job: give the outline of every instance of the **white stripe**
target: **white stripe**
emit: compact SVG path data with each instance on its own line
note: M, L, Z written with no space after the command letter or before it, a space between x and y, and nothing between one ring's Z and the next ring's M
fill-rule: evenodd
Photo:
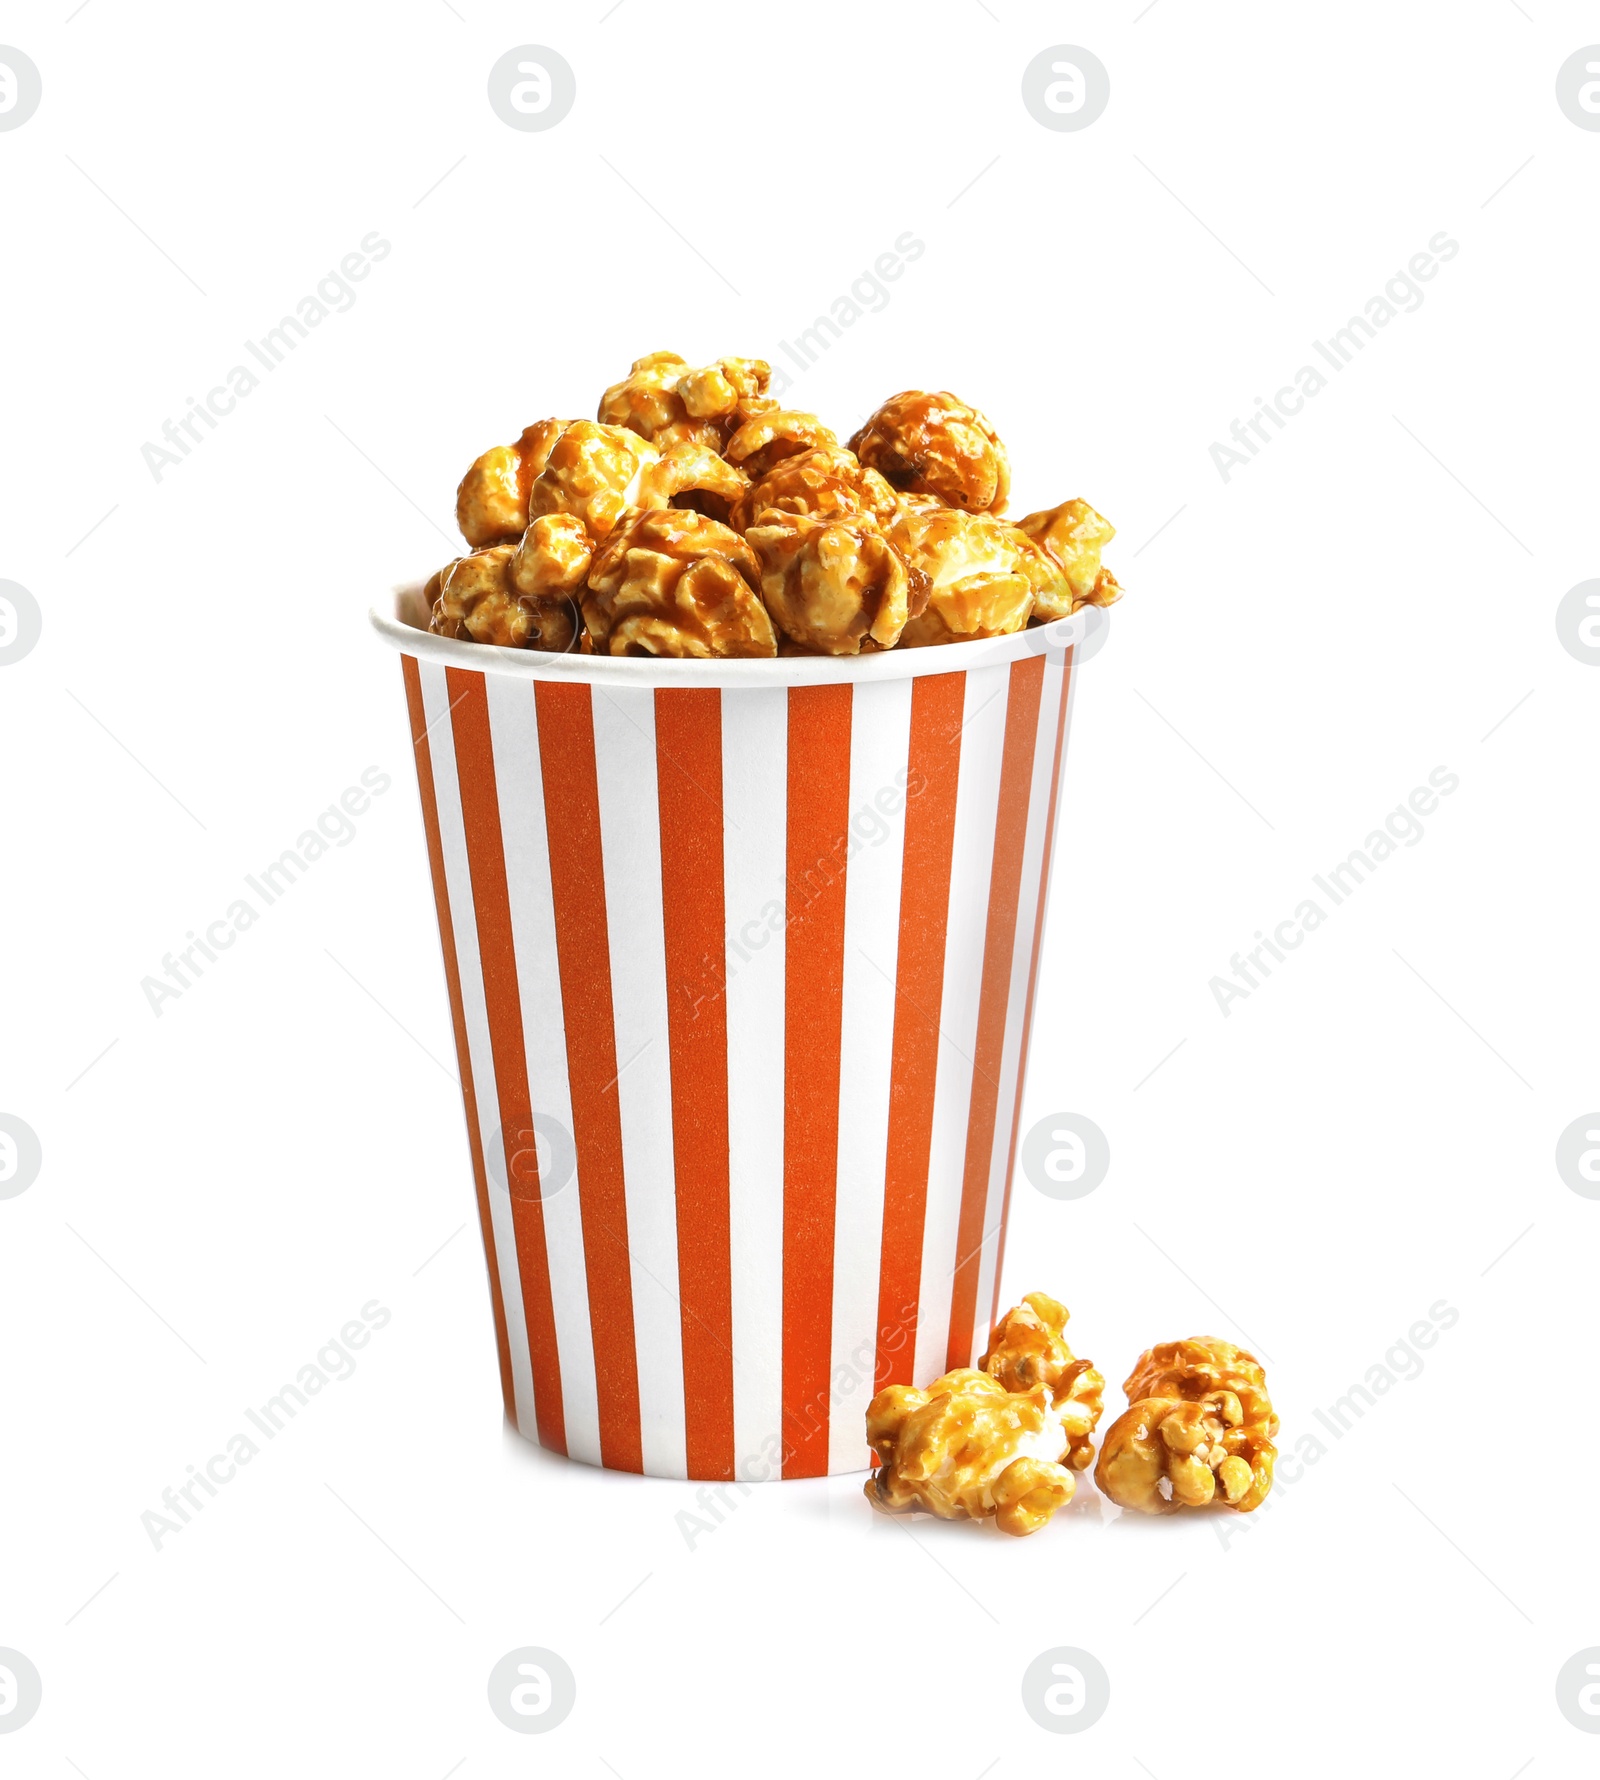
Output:
M574 1120L571 1104L546 823L533 686L520 680L487 675L489 707L530 1097L536 1128L556 1133L539 1144L542 1204L569 1458L600 1464L598 1400L581 1215L581 1181L573 1157ZM558 1144L572 1164L570 1178L546 1193L542 1168Z
M726 1016L729 1069L730 1231L734 1373L735 1468L737 1477L776 1476L783 1443L782 1396L784 1056L787 775L787 692L777 689L722 692L726 920L728 937Z
M938 1057L920 1285L915 1375L923 1383L944 1372L957 1251L966 1147L1003 752L1009 669L1004 666L967 673L955 818Z
M829 1427L829 1472L860 1471L869 1463L862 1418L873 1392L892 1070L895 993L913 680L854 687L851 725L850 842L847 871Z
M497 1087L484 990L449 708L450 699L444 668L419 662L420 684L428 734L445 881L450 905L465 1028L473 1078L480 1142L487 1167L490 1222L506 1322L517 1428L528 1439L537 1440L535 1401L524 1305L510 1201L505 1185L504 1151L500 1147Z
M1003 1047L1000 1062L998 1100L983 1227L985 1234L975 1310L974 1342L985 1343L996 1312L996 1290L999 1247L999 1225L1004 1213L1007 1165L1016 1130L1018 1074L1032 951L1040 903L1040 875L1045 856L1046 828L1056 736L1059 728L1062 669L1047 658L1044 670L1020 876L1017 922L1009 982Z
M687 1476L685 1413L662 878L653 691L595 687L592 701L610 960L640 1412L643 1471L648 1475Z

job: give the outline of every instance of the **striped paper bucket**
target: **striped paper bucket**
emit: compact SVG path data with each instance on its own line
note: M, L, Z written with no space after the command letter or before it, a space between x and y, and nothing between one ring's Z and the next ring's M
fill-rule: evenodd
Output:
M995 1307L1073 674L1087 614L1007 638L842 660L684 661L541 655L428 636L414 590L376 628L401 653L489 1275L506 1411L522 1434L577 1460L651 1475L749 1481L864 1469L864 1405L882 1383L925 1381L980 1354Z

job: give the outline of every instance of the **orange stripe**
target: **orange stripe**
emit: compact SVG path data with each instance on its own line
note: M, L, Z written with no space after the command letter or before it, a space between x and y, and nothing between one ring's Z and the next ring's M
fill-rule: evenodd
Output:
M1016 1094L1013 1109L993 1298L990 1313L991 1323L998 1318L1009 1211L1030 1042L1046 906L1054 847L1059 790L1066 732L1068 697L1072 673L1072 653L1069 649L1064 667L1049 798L1046 811L1037 906L1032 941L1032 948L1020 1045Z
M876 1386L912 1383L938 1058L949 899L966 675L955 673L913 679L891 1074L891 1088L878 1313Z
M1011 666L978 1016L946 1363L946 1370L972 1365L978 1281L993 1155L1002 1063L1045 663L1041 655Z
M563 1404L542 1205L538 1187L536 1153L529 1139L533 1126L485 676L448 667L446 677L504 1151L533 1376L536 1424L541 1445L566 1453Z
M733 1479L734 1457L728 1089L722 782L721 692L683 689L654 693L672 1103L687 1469L690 1478Z
M849 684L790 689L788 694L785 1009L785 1057L782 1390L786 1477L825 1475L828 1465L833 1259L841 1059L852 692Z
M489 1275L494 1325L506 1416L515 1424L516 1412L508 1332L488 1196L488 1190L447 881L445 872L429 741L417 659L402 654L401 660L411 721L419 787L465 1110L476 1195Z
M549 846L551 879L575 1141L598 1404L601 1462L610 1469L642 1471L640 1413L608 927L591 697L587 685L538 682L534 688Z

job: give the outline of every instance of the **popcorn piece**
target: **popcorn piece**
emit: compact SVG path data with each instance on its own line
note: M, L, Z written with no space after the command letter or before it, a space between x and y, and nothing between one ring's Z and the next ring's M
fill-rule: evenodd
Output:
M899 498L879 474L863 468L852 452L836 445L820 447L784 458L736 504L729 523L744 531L772 508L786 513L836 516L865 512L881 526L888 526L897 512Z
M676 386L692 367L676 353L656 352L635 360L628 377L609 387L603 395L596 416L604 425L626 427L664 451L681 442L702 443L715 450L723 443L720 431L713 425L693 421Z
M1270 1401L1264 1371L1253 1355L1220 1338L1201 1337L1158 1344L1142 1354L1122 1388L1130 1403L1144 1398L1165 1397L1194 1402L1220 1391L1234 1394L1241 1405L1245 1426L1259 1430L1266 1439L1276 1437L1280 1423Z
M771 377L771 366L765 361L756 359L724 358L705 368L688 372L679 379L675 389L689 416L697 420L714 419L728 421L747 418L765 407L775 409L777 404L765 396Z
M553 513L536 518L524 533L510 567L511 582L518 594L532 600L578 595L586 581L593 556L593 546L583 521L570 513Z
M1063 617L1087 604L1109 605L1121 596L1120 585L1101 566L1101 550L1115 535L1115 528L1086 502L1074 499L1054 508L1027 515L1015 527L1036 545L1044 560L1029 559L1035 588L1035 616L1043 621Z
M740 426L728 442L724 454L729 460L740 465L753 481L761 481L784 459L825 446L837 446L836 435L821 423L816 415L791 410L773 409L757 414Z
M984 1372L959 1368L934 1381L925 1392L905 1386L889 1386L875 1396L867 1410L867 1437L882 1465L867 1482L864 1493L875 1508L894 1513L920 1509L947 1519L994 1517L1001 1531L1020 1536L1039 1530L1075 1493L1073 1473L1058 1461L1067 1441L1044 1388L1014 1394Z
M732 508L748 493L748 480L744 473L702 443L684 442L674 446L644 475L639 505L646 507L677 505L705 513L709 517L726 522Z
M774 657L778 649L772 622L759 596L760 568L751 546L733 530L694 511L659 508L629 513L593 560L582 615L595 651L617 655Z
M903 501L887 535L913 570L927 575L930 589L926 609L909 621L902 635L903 646L922 646L1006 634L1024 627L1033 608L1034 589L1023 569L1023 547L1013 527L988 515L976 515L921 499Z
M498 543L455 561L440 573L429 628L435 634L507 647L563 652L572 648L578 632L571 600L520 599L512 578L512 567L520 546Z
M518 537L528 523L530 489L544 468L553 444L570 422L549 418L528 427L514 445L493 447L474 462L459 486L457 496L457 524L468 543L476 548Z
M1007 452L991 424L983 415L948 392L910 391L889 398L868 420L849 443L863 464L878 471L900 492L930 496L947 505L974 513L1003 513L1009 493L1010 475Z
M1270 1490L1276 1449L1260 1430L1247 1427L1240 1399L1232 1391L1215 1391L1191 1402L1161 1395L1137 1400L1106 1432L1095 1474L1099 1489L1121 1507L1144 1513L1164 1514L1217 1501L1243 1513L1257 1508Z
M1104 1377L1090 1362L1075 1357L1063 1334L1070 1315L1065 1306L1043 1293L1029 1293L993 1327L989 1347L980 1362L983 1371L1014 1393L1044 1388L1069 1442L1064 1461L1073 1470L1084 1470L1094 1460L1092 1437L1103 1410Z
M569 424L554 443L542 471L533 482L529 502L529 519L556 513L568 513L581 520L596 543L604 541L625 511L640 504L644 475L660 461L661 452L635 432L620 426L581 421Z
M912 578L905 562L871 520L861 514L831 517L786 513L770 508L745 536L761 561L761 589L769 612L787 637L811 652L851 656L867 648L891 649L898 640L907 621Z

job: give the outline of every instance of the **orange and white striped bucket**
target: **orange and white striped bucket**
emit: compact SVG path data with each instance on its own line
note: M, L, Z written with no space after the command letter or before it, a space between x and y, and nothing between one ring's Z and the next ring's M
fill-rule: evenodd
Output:
M650 1475L747 1481L864 1469L863 1409L875 1389L973 1363L994 1315L1065 740L1088 613L1001 639L844 659L679 661L537 654L426 635L415 591L374 625L401 652L489 1274L506 1411L522 1434L577 1460Z

